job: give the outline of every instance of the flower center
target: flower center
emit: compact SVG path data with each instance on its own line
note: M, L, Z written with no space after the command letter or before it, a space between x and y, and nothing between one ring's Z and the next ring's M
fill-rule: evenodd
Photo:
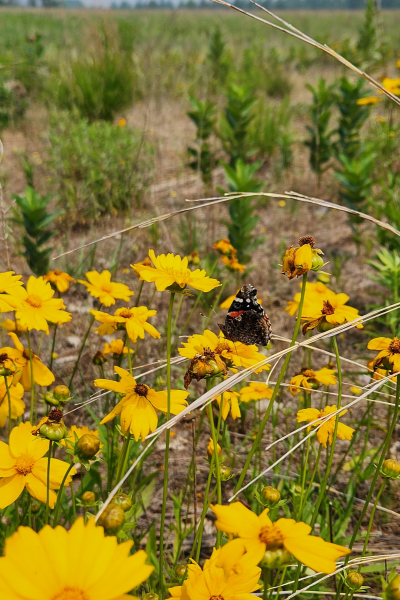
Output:
M315 378L316 376L315 372L313 370L309 369L305 369L304 371L303 369L303 375L304 377L309 379L311 378Z
M122 308L118 315L118 316L128 319L132 317L133 313L128 309L126 308Z
M227 351L231 351L231 348L228 342L224 343L225 342L220 342L217 346L214 351L215 354L222 354L225 350Z
M32 472L32 469L35 462L34 458L31 455L27 454L23 454L18 457L16 461L16 466L15 464L17 471L21 474L26 475Z
M224 597L221 595L215 595L211 596L209 600L224 600Z
M8 357L7 353L4 353L0 354L0 363L4 363L7 359L8 361Z
M314 248L315 244L315 238L312 236L303 236L298 240L299 246L304 246L302 245L308 244L312 247L310 248Z
M29 349L24 349L22 354L25 359L29 360L30 358L30 356ZM32 351L32 358L34 357L34 353Z
M259 534L259 538L261 542L266 544L268 550L275 548L279 548L283 546L283 536L275 526L271 525L272 526L266 526L262 527Z
M43 304L43 302L39 295L34 294L30 294L26 299L26 302L32 306L34 308L41 308Z
M149 389L147 385L140 383L135 386L134 390L137 395L145 397L147 396L148 390Z
M335 309L329 301L330 300L324 300L323 303L323 308L321 312L325 315L333 315L335 311Z
M55 269L57 270L54 270L54 275L59 276L62 274L62 270L61 272L59 269Z
M400 340L395 337L389 346L389 349L392 354L400 353Z
M53 596L51 600L90 600L89 596L82 590L78 588L66 586L57 594Z
M112 284L110 283L106 283L101 286L102 291L103 291L107 293L111 293L112 291Z

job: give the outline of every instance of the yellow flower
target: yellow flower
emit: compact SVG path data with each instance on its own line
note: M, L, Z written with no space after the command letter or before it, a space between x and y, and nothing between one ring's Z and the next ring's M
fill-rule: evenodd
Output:
M75 433L79 439L84 435L89 434L93 435L99 438L99 430L91 430L86 426L79 427L72 425L68 432L68 436L60 441L61 445L66 446L74 446L75 442ZM101 443L100 450L103 446Z
M388 91L393 94L395 95L399 95L400 93L400 78L396 78L394 79L387 77L385 77L382 82L383 87Z
M121 118L117 121L117 125L120 127L125 127L127 122L126 121L123 117Z
M21 281L22 275L15 275L13 270L4 273L0 273L0 312L9 312L14 310L20 306L22 298L24 297L23 282Z
M225 338L222 332L218 336L209 330L205 330L202 335L198 334L189 337L187 342L183 344L183 348L179 348L179 353L186 358L192 359L198 354L203 355L207 348L216 354L220 355L230 369L234 370L238 367L251 367L265 359L264 355L258 352L257 346L253 345L246 345L239 342L233 342ZM263 370L269 370L271 365L267 364L254 371L257 373Z
M62 293L66 292L69 288L70 282L76 282L76 280L67 273L57 269L56 270L50 271L45 275L43 277L44 280L56 285L58 292Z
M220 285L220 282L207 276L205 270L199 270L191 271L188 267L188 257L182 258L178 255L169 254L167 255L162 254L156 257L153 250L149 250L149 256L153 263L154 267L145 266L138 263L131 265L134 270L138 271L140 275L140 279L149 282L154 282L157 290L162 291L169 289L169 291L178 292L189 286L207 293Z
M319 302L314 308L310 302L307 308L307 314L304 310L301 319L303 321L307 321L303 326L303 334L317 327L321 330L326 330L356 319L359 315L359 311L352 307L346 305L350 297L343 293L338 293L335 297L328 300L323 300L323 305L322 310L319 306ZM358 324L356 328L363 328L362 324Z
M298 240L299 246L297 247L291 247L285 252L282 265L282 274L285 274L289 280L304 274L311 270L317 270L323 266L323 260L318 256L324 253L319 249L315 248L315 240L313 236L303 236Z
M27 331L27 327L23 327L16 321L14 321L10 319L5 319L1 326L5 330L9 332L21 333L25 333Z
M98 379L94 381L94 386L104 389L110 390L124 395L122 399L109 414L99 424L103 424L113 419L121 413L121 428L125 434L129 430L137 442L141 437L143 441L148 434L157 428L158 420L156 410L167 413L167 391L155 391L146 385L141 383L137 383L128 371L116 366L113 370L121 377L120 381L116 381L103 379ZM171 414L175 415L181 412L187 405L186 399L189 393L179 390L171 390Z
M304 391L309 394L311 390L318 388L320 384L327 386L336 384L336 378L334 374L335 372L333 369L323 368L317 371L303 367L301 371L290 380L290 385L289 390L293 396ZM306 388L306 390L299 389L301 388Z
M25 410L25 404L23 400L24 390L22 385L18 383L16 385L12 385L12 377L8 377L7 381L9 389L11 404L11 419L16 419L24 414ZM4 377L0 377L0 426L4 427L9 416L9 407L7 391Z
M244 387L240 389L240 401L245 402L256 401L264 399L271 399L272 395L272 389L266 384L262 382L250 382L249 385Z
M147 554L142 550L130 555L133 542L129 541L118 544L116 537L104 535L103 527L96 527L94 519L90 519L85 526L84 519L80 516L68 531L60 526L53 529L47 525L38 533L27 527L20 527L6 542L4 557L0 558L0 593L2 598L9 600L64 600L124 600L132 597L125 594L145 581L153 571L153 567L145 564ZM22 559L27 568L22 571L19 567Z
M101 273L94 271L90 271L85 274L89 282L89 283L79 279L78 282L84 285L92 297L98 298L100 303L106 307L108 307L114 304L117 298L126 302L130 302L130 298L134 293L127 285L115 282L111 282L111 273L107 270L105 270Z
M62 299L57 299L53 298L55 292L51 287L50 283L44 281L43 277L36 278L32 275L28 281L26 290L23 289L22 302L21 308L16 311L16 319L21 323L22 327L26 326L28 330L42 330L49 334L48 321L59 324L68 322L72 319L70 313L64 311L65 305Z
M380 351L372 362L373 371L379 367L392 372L396 372L400 371L400 341L396 335L393 339L383 337L371 339L367 347L370 350L378 350Z
M261 587L258 583L262 570L253 564L250 557L246 554L233 561L230 561L230 568L227 573L218 565L221 558L222 549L213 550L211 558L205 561L203 571L198 564L193 561L188 566L187 577L182 586L176 586L169 589L172 598L178 600L254 600L253 592Z
M25 487L31 496L44 503L46 502L47 467L48 459L44 457L49 448L48 440L34 438L32 434L34 427L29 422L21 424L13 429L10 435L9 446L3 442L0 442L0 508L5 508L14 502L21 494ZM54 490L59 489L69 465L61 460L52 458L50 462L50 491L49 502L50 508L54 508L56 497ZM64 485L69 484L72 477L76 472L73 467Z
M358 395L362 393L362 389L360 389L360 388L356 386L352 386L351 388L350 386L350 391L355 394Z
M119 355L128 353L128 349L124 344L122 339L114 339L110 341L110 344L106 343L104 344L103 353L105 355L110 354Z
M312 527L302 522L296 522L292 519L282 518L273 523L268 516L269 509L267 508L258 516L239 502L235 502L227 506L216 505L211 507L217 518L215 525L221 531L231 534L236 534L239 538L229 542L222 548L219 564L232 561L232 555L237 555L246 550L248 559L257 565L262 559L266 551L279 549L285 549L300 562L318 572L331 573L336 570L335 559L348 554L350 550L339 545L328 543L318 537L309 535Z
M321 282L312 283L307 281L303 307L303 314L307 314L310 310L314 311L319 308L323 309L323 300L330 300L337 295L331 289ZM285 311L289 312L291 316L295 315L298 309L301 295L299 291L294 297L293 301L288 301ZM302 288L302 281L300 284L300 288Z
M140 269L142 266L146 266L151 267L152 265L152 263L148 256L142 261L140 261L136 263L132 267L133 270L135 274L139 279L140 277L140 272L139 274ZM129 272L130 272L128 269L126 270Z
M376 104L382 101L382 98L381 98L374 96L369 96L367 97L361 98L357 100L356 104L359 105L371 105Z
M232 390L228 390L223 393L222 406L222 419L225 420L231 411L231 416L233 420L241 416L238 399L240 395ZM221 401L221 395L214 397L220 407Z
M211 458L214 453L214 446L213 439L211 438L209 438L209 443L207 447L207 455ZM221 455L222 451L222 450L219 444L217 442L217 452L219 456Z
M93 310L89 311L94 315L95 319L103 324L95 330L99 335L112 334L117 330L121 330L125 329L130 339L135 343L138 338L144 339L146 332L154 338L158 339L161 337L159 332L149 323L147 323L147 319L156 315L157 310L149 310L144 306L138 307L116 309L114 316L100 311Z
M29 351L27 348L26 350L14 332L7 335L14 341L15 348L9 347L0 348L0 353L7 353L7 355L13 359L19 371L14 377L14 383L21 381L24 390L27 391L31 389L31 382L30 367ZM55 380L54 376L47 366L43 364L39 357L32 352L32 356L33 376L34 382L43 387L51 385Z
M336 404L331 406L326 406L322 411L312 408L303 409L298 411L297 416L297 422L312 422L322 417L325 417L337 410ZM320 427L321 421L312 425L314 427L320 426L317 433L317 441L326 448L327 442L331 445L332 443L336 420L337 416L336 415L321 425ZM342 440L351 440L354 430L348 426L338 422L337 437ZM347 410L344 410L339 413L339 417L340 417L347 413Z
M239 263L235 255L234 257L230 258L227 256L223 256L219 259L227 266L227 268L233 271L239 271L237 272L242 273L246 270L246 265L243 265Z
M222 255L231 254L232 252L236 252L235 248L233 247L228 238L225 238L220 240L213 245L213 249L219 251Z

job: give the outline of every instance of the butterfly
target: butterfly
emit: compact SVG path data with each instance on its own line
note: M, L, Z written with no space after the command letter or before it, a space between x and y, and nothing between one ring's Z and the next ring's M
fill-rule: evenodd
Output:
M240 342L246 345L261 345L266 346L271 338L271 325L268 317L257 299L257 291L251 284L247 284L240 289L230 307L227 314L224 325L219 324L220 329L228 340L235 342Z

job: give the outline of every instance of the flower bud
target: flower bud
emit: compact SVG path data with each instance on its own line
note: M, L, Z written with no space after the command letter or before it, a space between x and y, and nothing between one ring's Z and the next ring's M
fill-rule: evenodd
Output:
M85 504L89 505L95 502L95 496L94 492L90 491L87 491L83 493L82 498L82 502Z
M400 463L393 459L387 459L383 462L382 469L382 473L387 477L396 479L399 478L400 474Z
M116 533L123 524L125 520L125 515L124 511L120 505L111 503L106 508L99 518L98 521L99 525L103 526L107 533Z
M214 452L214 444L212 438L210 438L210 441L207 447L207 454L210 459L213 456ZM219 444L217 444L217 452L220 457L222 450Z
M46 392L43 396L43 400L50 406L59 406L59 401L54 397L54 393L50 391L48 392Z
M66 403L70 398L70 391L68 387L64 385L59 385L54 388L53 393L55 399L62 403Z
M394 577L394 578L390 583L386 589L386 600L400 600L400 575L398 575Z
M98 452L100 448L100 441L98 437L92 434L84 434L78 441L76 444L75 451L77 455L87 459L93 458Z
M43 418L36 429L31 432L35 435L40 434L41 436L46 438L51 441L59 441L63 439L68 436L68 431L62 419L62 411L58 408L53 408L50 412L48 416Z
M100 366L107 362L107 359L103 353L99 350L95 353L95 354L92 359L92 363L95 365Z
M32 514L38 514L41 509L42 504L32 499L31 502L31 510Z
M262 490L262 497L267 507L272 508L278 503L281 497L280 493L277 489L272 486L265 486Z
M142 600L159 600L159 595L155 593L153 593L149 592L151 593L147 593L144 595Z
M219 468L220 473L221 481L226 481L230 479L231 475L231 470L228 466L222 465L220 465Z
M312 253L312 263L311 270L313 271L317 271L323 267L324 265L324 261L322 257L320 256L321 252L313 248Z
M347 575L345 582L347 586L348 587L352 590L356 591L357 590L362 586L364 581L364 577L359 573L356 571L350 571Z
M112 503L115 503L120 505L124 511L125 512L127 512L132 506L132 500L130 496L121 492L121 493L117 494L112 501Z
M176 566L175 571L176 575L180 578L184 576L187 571L187 565L183 563L181 563Z
M15 373L16 368L15 370L14 360L10 359L7 353L1 353L0 356L0 376L7 377Z
M278 549L266 551L260 563L260 567L268 569L280 568L287 565L291 563L291 555L286 549L282 548L276 548Z

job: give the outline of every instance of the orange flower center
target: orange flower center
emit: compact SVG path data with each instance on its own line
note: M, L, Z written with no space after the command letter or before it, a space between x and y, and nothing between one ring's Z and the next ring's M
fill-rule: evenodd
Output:
M15 466L19 474L26 475L30 473L31 473L35 462L35 460L31 455L27 454L22 454L17 458Z
M281 533L274 525L266 526L262 527L259 533L259 538L261 542L266 544L267 549L278 548L283 547L283 537Z
M90 600L89 596L82 590L78 588L66 586L57 595L53 596L51 600Z
M395 337L389 346L389 351L390 349L391 354L395 354L400 353L400 340Z
M112 284L110 283L106 283L101 286L102 291L103 291L107 293L111 293L112 291Z
M147 385L140 383L136 385L134 389L135 393L140 396L146 397L149 389Z
M217 346L214 351L215 354L222 354L225 350L228 351L232 351L228 342L220 342Z
M133 315L133 313L129 310L130 309L124 308L119 312L118 316L128 319L132 317Z
M209 600L224 600L224 597L221 595L215 595L211 596Z
M41 308L43 304L43 302L39 295L34 294L30 294L26 299L26 302L32 306L34 308Z
M55 269L57 270L54 270L54 275L58 276L62 275L62 271L59 270L59 269Z
M321 312L325 315L333 315L335 311L335 309L329 301L330 300L324 300L323 303L323 308Z
M303 376L308 379L317 377L316 376L316 374L313 370L309 369L305 369L303 372Z

